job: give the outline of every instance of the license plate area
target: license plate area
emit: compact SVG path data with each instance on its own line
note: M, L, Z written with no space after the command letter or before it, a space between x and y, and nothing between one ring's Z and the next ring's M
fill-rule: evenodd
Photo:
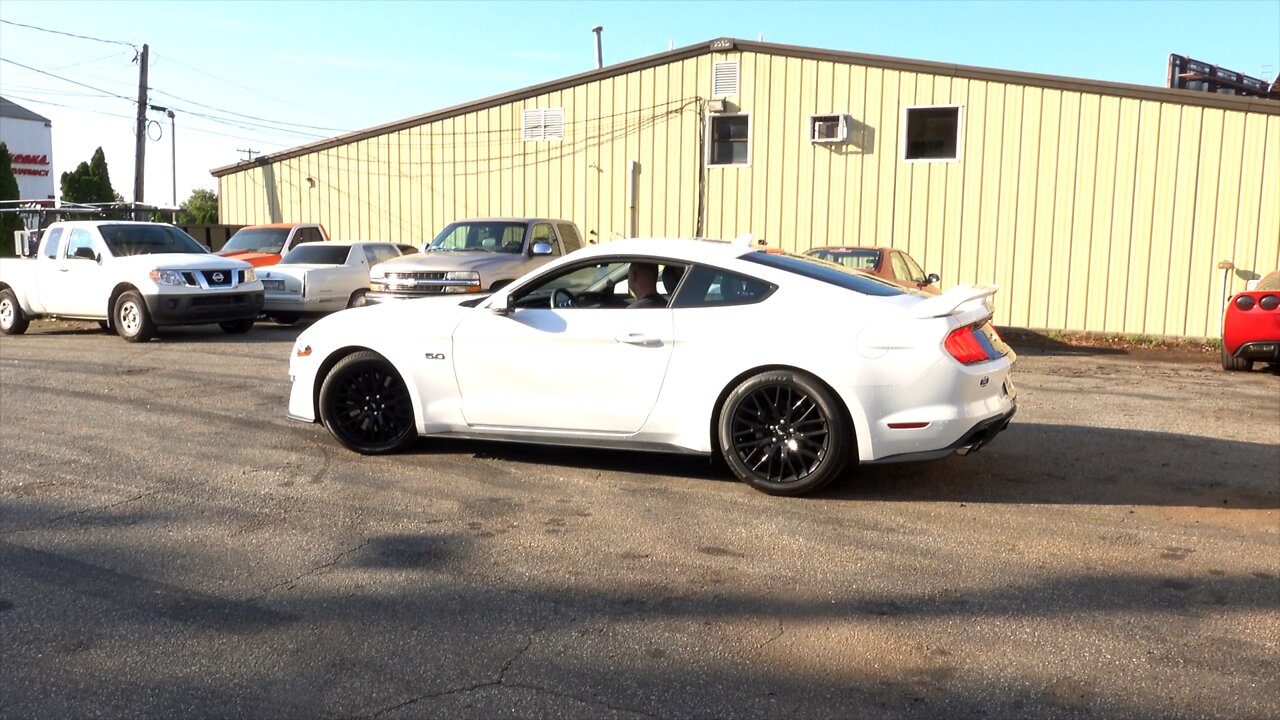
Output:
M282 280L262 280L265 290L282 291L285 289L285 282Z

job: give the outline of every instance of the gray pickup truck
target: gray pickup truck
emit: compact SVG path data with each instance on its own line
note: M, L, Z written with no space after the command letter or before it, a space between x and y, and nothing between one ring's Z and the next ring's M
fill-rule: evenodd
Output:
M558 219L527 218L479 218L455 222L446 227L418 254L391 259L376 265L370 272L370 291L365 297L365 304L451 293L475 293L495 290L551 260L581 247L581 234L573 222Z

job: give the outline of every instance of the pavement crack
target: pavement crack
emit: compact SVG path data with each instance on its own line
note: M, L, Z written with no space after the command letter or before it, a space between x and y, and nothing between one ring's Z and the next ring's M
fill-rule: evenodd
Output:
M0 536L6 536L37 529L49 526L70 518L120 507L162 493L163 489L156 489L122 500L104 505L87 507L72 511L63 514L34 524L0 532Z
M785 633L785 628L780 621L778 624L777 632L769 638L756 646L752 650L760 650L782 637Z
M294 577L279 582L268 587L258 594L244 602L249 603L255 603L265 598L275 590L287 586L291 587L304 579L336 565L346 557L361 550L370 543L370 539L365 539L357 545L339 553L331 559L308 569Z

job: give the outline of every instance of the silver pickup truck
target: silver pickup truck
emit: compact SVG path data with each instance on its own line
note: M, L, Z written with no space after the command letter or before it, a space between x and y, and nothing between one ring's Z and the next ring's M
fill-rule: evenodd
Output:
M495 290L551 260L581 247L581 235L575 224L565 220L545 218L480 218L455 222L446 227L418 254L391 259L376 265L370 272L370 291L365 297L365 304L451 293L475 293Z

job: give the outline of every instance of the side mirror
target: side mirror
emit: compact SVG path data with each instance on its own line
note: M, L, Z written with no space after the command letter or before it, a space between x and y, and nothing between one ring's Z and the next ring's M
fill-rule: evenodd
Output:
M92 248L88 247L77 247L74 251L72 257L97 261L98 257Z
M514 299L509 293L501 292L492 296L489 307L492 312L499 315L510 315L515 309Z
M550 255L553 249L550 243L543 241L538 241L532 244L531 253L533 255Z
M935 273L929 273L927 277L928 284L937 284L940 280L940 276Z

